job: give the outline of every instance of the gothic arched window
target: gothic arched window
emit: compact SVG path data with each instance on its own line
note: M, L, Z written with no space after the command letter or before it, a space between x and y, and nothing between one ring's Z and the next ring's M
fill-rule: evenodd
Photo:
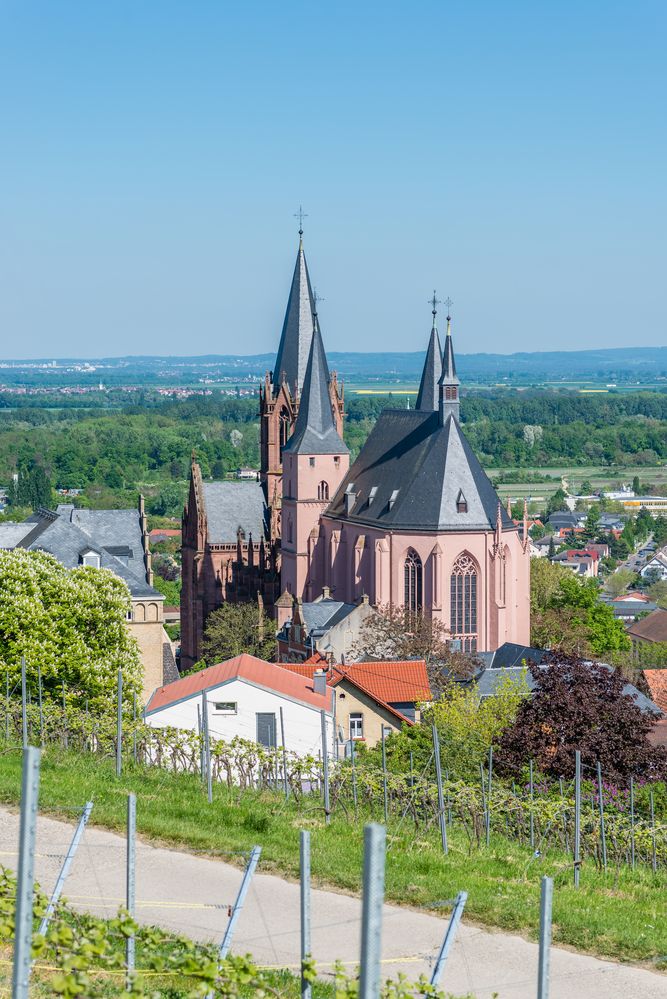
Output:
M327 481L321 481L318 486L318 500L329 500L329 487Z
M286 408L284 406L281 410L279 418L280 428L280 446L283 447L287 442L289 435L289 429L290 421L289 414Z
M475 652L477 648L477 600L478 568L471 556L463 552L454 563L451 576L451 631L452 637L461 641L462 652Z
M412 613L421 612L423 600L422 596L423 590L422 580L423 576L423 571L422 562L419 556L413 549L409 549L406 555L404 566L404 602L406 610Z

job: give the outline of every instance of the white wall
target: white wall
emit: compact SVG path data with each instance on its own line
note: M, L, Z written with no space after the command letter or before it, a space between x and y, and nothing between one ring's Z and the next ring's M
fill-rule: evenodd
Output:
M256 714L261 712L274 713L276 718L277 745L281 747L280 706L283 710L286 750L302 755L317 755L321 750L321 729L320 710L292 700L275 692L258 687L241 678L236 678L205 692L210 737L230 741L235 737L257 741ZM146 716L146 723L154 727L169 727L197 731L198 717L197 708L202 702L201 692L187 699L161 709ZM237 714L218 714L215 709L215 702L237 702ZM332 755L333 718L327 713L327 743L329 755Z

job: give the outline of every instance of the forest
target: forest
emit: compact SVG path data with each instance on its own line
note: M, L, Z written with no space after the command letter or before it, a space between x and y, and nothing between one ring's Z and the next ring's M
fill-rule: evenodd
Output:
M9 487L14 473L46 479L52 488L85 490L78 502L98 506L134 505L138 489L147 495L151 513L177 516L183 503L191 454L195 452L205 477L222 478L242 466L258 467L259 459L259 423L256 398L237 398L218 393L181 400L168 399L147 391L128 399L114 398L115 408L82 408L79 400L57 408L50 397L29 397L41 404L16 405L16 398L0 395L0 486ZM547 390L469 391L462 400L462 422L472 446L486 468L551 466L562 463L613 467L617 465L652 466L667 460L667 392L610 393L589 395ZM346 401L346 440L355 457L385 406L407 407L409 395L349 395Z

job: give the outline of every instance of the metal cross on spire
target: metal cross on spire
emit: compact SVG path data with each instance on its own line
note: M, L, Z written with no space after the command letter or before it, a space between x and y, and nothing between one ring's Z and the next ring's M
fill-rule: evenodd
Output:
M318 310L318 303L325 300L320 296L318 295L316 287L313 291L313 316L317 318Z
M447 309L447 319L450 320L451 318L450 311L451 313L451 305L453 304L453 300L448 296L444 303L446 305Z
M304 212L301 205L300 205L297 213L294 213L294 217L299 219L299 236L301 237L303 234L303 219L308 217L308 214Z
M435 323L435 319L437 312L437 305L440 304L440 300L437 299L436 295L436 291L434 290L432 299L428 301L430 305L431 303L432 309L432 314Z

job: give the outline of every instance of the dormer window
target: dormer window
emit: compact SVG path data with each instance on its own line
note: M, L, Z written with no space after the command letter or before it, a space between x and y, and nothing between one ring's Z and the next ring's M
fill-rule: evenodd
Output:
M392 491L389 501L388 505L390 510L392 509L395 503L399 493L398 489Z
M464 495L460 489L459 491L456 502L457 513L468 513L468 504L466 499Z
M81 553L80 560L82 565L96 568L100 568L100 554L93 550L88 550Z
M368 502L368 506L372 505L373 502L378 491L378 486L373 486L369 493Z

